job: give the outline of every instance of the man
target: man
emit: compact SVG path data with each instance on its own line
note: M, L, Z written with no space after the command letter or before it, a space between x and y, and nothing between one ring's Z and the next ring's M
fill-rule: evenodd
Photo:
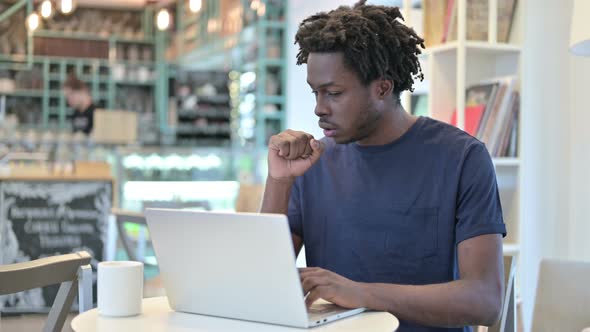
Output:
M74 113L71 118L73 132L82 132L87 135L91 134L93 127L95 105L93 103L92 98L85 83L80 80L74 75L70 75L63 84L65 98L70 107L74 108Z
M402 91L412 89L413 77L423 78L418 59L423 40L399 21L402 17L398 8L367 5L361 0L357 5L311 16L300 24L296 37L300 50L297 56L298 64L307 63L307 80L316 98L315 112L326 137L318 141L307 133L288 130L270 138L268 158L269 170L261 212L288 214L296 254L305 245L308 268L300 270L300 275L308 306L319 297L345 307L360 307L391 312L401 320L400 331L470 331L470 325L493 325L498 319L501 311L503 287L502 236L506 234L493 165L484 144L455 127L424 117L417 118L404 111L398 98Z

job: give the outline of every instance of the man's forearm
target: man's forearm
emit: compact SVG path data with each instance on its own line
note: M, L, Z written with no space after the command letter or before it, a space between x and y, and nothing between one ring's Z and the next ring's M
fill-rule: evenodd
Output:
M278 180L274 179L269 176L267 179L260 212L267 213L287 214L291 190L294 180Z
M486 283L478 280L459 280L446 283L420 286L387 284L362 284L366 295L366 307L373 310L388 311L403 320L414 322L421 325L447 327L460 327L470 325L491 325L495 323L501 310L501 303L497 303L496 297Z

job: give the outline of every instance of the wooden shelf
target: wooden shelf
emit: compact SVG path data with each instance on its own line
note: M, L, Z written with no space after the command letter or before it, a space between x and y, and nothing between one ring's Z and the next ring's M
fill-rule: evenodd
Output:
M490 43L483 41L466 41L465 45L468 55L496 55L515 54L519 54L522 48L518 45L500 43ZM458 42L455 41L428 48L420 55L420 58L426 58L431 55L443 54L445 53L456 52L459 46Z
M285 65L284 61L285 60L272 58L273 59L265 59L258 62L252 62L246 63L241 66L241 70L244 71L254 71L258 68L265 66L270 67L280 67Z
M20 90L16 90L8 92L4 92L0 91L0 95L8 96L21 97L31 97L42 98L43 96L43 90L37 89L32 90L34 89L29 90L25 89L18 89Z
M183 135L191 135L214 136L223 136L230 135L231 132L229 128L227 129L214 129L216 130L204 128L192 126L181 125L176 127L176 133Z
M153 81L144 81L146 82L139 81L121 80L119 81L115 81L114 80L115 84L123 85L142 86L151 86L155 85L155 82Z
M280 21L273 21L270 20L266 21L260 21L259 24L263 27L267 28L284 29L286 28L286 22Z
M519 255L520 251L520 244L510 243L506 243L504 244L503 245L503 253L504 255L515 256Z
M275 112L273 113L263 113L262 116L264 119L271 120L282 120L283 118L283 114L280 112Z
M517 158L499 157L501 158L493 158L493 162L496 167L519 167L520 165L520 160L521 159Z
M229 119L231 111L229 109L223 110L211 109L213 110L182 110L178 112L178 117L193 118L208 118L225 119Z
M155 42L152 39L128 38L115 35L107 36L103 36L89 33L73 32L67 32L47 30L38 30L33 33L33 37L58 38L83 39L86 40L107 41L111 40L115 42L133 43L152 44Z
M264 103L267 104L284 104L285 102L285 97L281 96L264 96L263 99Z

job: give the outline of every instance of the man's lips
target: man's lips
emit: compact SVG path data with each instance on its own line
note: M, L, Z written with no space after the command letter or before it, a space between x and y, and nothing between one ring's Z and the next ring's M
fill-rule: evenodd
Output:
M323 130L324 136L328 137L332 137L335 135L336 131L336 126L333 125L325 122L320 121L319 124L320 128L324 129Z
M337 130L330 129L332 130L324 129L323 132L325 137L333 137L335 135L336 131Z

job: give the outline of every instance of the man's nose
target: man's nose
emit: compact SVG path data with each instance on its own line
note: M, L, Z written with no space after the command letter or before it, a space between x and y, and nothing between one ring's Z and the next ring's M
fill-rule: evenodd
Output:
M321 100L321 97L318 97L316 101L316 104L314 112L318 117L320 117L331 114L330 113L330 110L326 103Z

